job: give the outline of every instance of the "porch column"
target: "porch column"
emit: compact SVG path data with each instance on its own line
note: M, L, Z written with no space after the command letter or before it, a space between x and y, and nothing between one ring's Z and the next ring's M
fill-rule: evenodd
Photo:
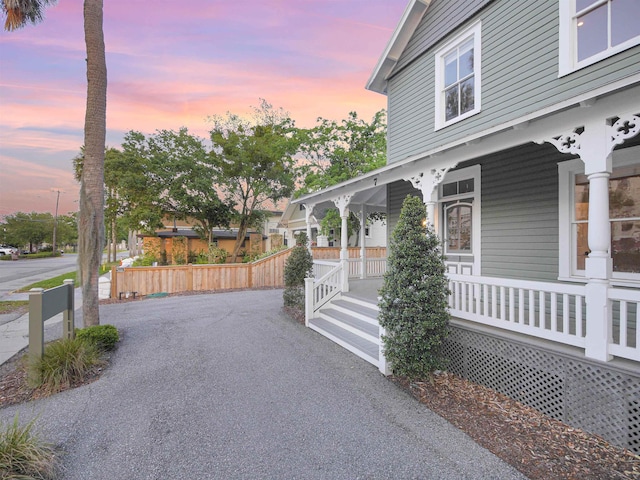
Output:
M585 299L587 306L586 319L585 356L602 361L609 361L612 357L608 351L612 336L612 307L608 296L608 292L613 266L611 255L611 236L609 214L609 179L612 169L612 152L615 145L624 143L625 139L635 136L640 128L640 118L633 115L625 115L612 120L588 118L580 132L576 130L547 140L563 153L570 153L578 155L584 163L586 175L589 181L588 238L590 253L585 261L586 291Z
M360 250L361 268L361 273L360 278L363 279L367 277L366 251L366 244L365 246L366 238L365 232L366 224L366 205L363 203L361 207L360 224L360 242L361 246Z
M436 188L440 184L451 167L445 167L443 168L432 169L420 173L414 176L405 179L406 181L410 181L415 188L421 191L426 208L426 224L435 230L435 209L437 202Z
M352 194L344 194L333 200L340 213L341 221L341 243L340 260L342 264L343 272L343 291L346 292L349 290L348 281L349 274L348 255L348 223L349 211L348 206L352 197Z
M313 210L315 206L314 204L304 204L305 210L306 229L307 239L307 247L310 254L312 250L311 243L312 245L311 230L311 220L310 220Z

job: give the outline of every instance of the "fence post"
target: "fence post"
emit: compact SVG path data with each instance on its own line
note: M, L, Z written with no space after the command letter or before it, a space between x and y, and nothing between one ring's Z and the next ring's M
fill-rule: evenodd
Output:
M75 301L74 294L74 279L65 279L63 282L66 287L67 285L67 307L63 313L63 338L69 339L73 339L75 336L74 313L75 308L74 301Z
M38 360L42 358L44 350L44 331L43 308L43 288L32 288L29 293L29 355L32 360Z
M192 264L188 264L187 268L186 277L186 290L188 291L192 291L193 289L193 266Z
M305 279L305 326L309 327L309 320L313 317L314 304L314 300L313 296L314 292L314 278L310 277Z

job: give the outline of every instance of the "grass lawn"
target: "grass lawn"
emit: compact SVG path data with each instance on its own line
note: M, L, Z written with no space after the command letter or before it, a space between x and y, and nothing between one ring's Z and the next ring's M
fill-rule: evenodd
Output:
M6 314L11 313L17 310L23 309L28 306L28 300L21 300L19 301L0 301L0 314Z
M27 292L33 288L37 288L50 289L62 285L65 279L73 279L76 287L79 286L77 275L77 271L68 272L46 280L39 281L21 288L18 292ZM110 271L113 265L118 265L120 262L113 262L100 266L100 276Z

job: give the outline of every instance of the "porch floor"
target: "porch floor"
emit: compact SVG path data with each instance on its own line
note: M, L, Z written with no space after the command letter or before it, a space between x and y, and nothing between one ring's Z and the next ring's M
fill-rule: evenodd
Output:
M347 295L376 304L378 303L378 291L383 286L384 280L380 277L366 279L352 278L349 279L349 291Z

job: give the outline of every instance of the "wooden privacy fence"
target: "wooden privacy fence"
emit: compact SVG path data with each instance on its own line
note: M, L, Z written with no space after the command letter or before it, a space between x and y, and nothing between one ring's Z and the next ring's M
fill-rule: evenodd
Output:
M147 295L155 293L173 293L189 291L210 291L244 289L273 288L284 288L284 265L291 252L291 248L252 263L170 266L140 267L131 267L120 270L113 266L111 276L111 298L118 298L121 293L134 292L138 295Z

